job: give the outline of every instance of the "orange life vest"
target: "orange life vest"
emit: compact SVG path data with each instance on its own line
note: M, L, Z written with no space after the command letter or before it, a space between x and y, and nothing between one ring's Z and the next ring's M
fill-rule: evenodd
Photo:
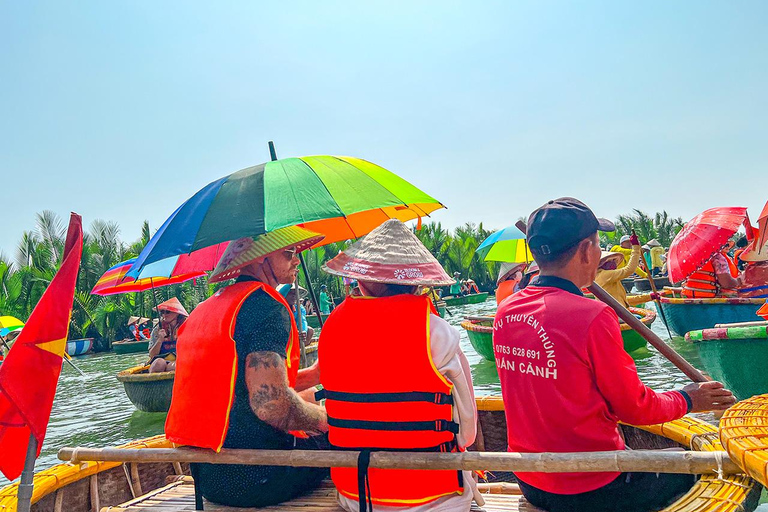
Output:
M689 298L711 298L715 297L719 294L720 288L712 262L709 261L695 272L691 274L683 284L682 296Z
M379 298L349 296L329 317L322 330L318 350L322 390L318 395L326 397L330 443L339 449L362 449L358 468L331 468L331 476L339 492L350 499L357 499L363 512L372 504L402 506L427 503L441 497L464 491L460 472L449 470L385 470L367 467L367 457L372 450L453 451L458 449L455 441L458 425L452 421L453 409L452 384L439 373L431 356L429 331L430 313L436 312L428 296L399 295ZM392 375L392 368L399 374L408 378L397 378ZM371 319L375 319L376 329L370 329Z
M497 305L501 303L505 299L514 293L515 286L519 283L519 280L512 279L508 279L499 283L495 294Z
M733 278L738 278L739 274L739 270L736 261L736 254L733 259L726 253L728 252L723 251L722 254L725 258L725 259L728 264L730 273Z
M261 289L290 311L284 298L272 287L259 282L250 281L237 283L221 290L197 306L179 330L177 345L176 373L171 404L165 426L166 438L174 443L214 449L218 452L222 447L228 429L229 415L234 398L238 364L235 342L233 338L237 315L245 299L254 292ZM299 365L300 352L296 324L292 320L290 337L286 347L286 362L289 384L294 387Z

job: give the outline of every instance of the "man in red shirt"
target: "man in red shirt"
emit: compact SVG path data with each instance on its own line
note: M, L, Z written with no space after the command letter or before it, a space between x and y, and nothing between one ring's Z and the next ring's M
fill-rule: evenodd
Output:
M621 450L626 448L618 429L618 420L633 424L654 424L678 419L688 412L723 410L736 402L733 395L718 382L691 384L678 391L657 393L640 382L633 359L624 351L617 314L602 302L584 297L580 290L594 282L601 254L597 230L614 231L613 223L596 217L586 205L574 198L561 198L549 202L531 214L528 224L528 244L542 272L533 283L501 304L494 321L494 346L507 418L509 450L523 452L579 452ZM517 474L523 493L531 503L550 512L569 511L648 511L660 508L689 489L695 479L690 475L639 473L541 473L526 472Z

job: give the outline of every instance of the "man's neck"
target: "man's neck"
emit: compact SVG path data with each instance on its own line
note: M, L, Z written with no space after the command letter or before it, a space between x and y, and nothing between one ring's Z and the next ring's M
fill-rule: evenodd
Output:
M566 267L554 270L542 270L540 273L541 276L551 276L560 278L571 282L579 288L586 287L592 283L584 283L584 278L579 269L575 269Z

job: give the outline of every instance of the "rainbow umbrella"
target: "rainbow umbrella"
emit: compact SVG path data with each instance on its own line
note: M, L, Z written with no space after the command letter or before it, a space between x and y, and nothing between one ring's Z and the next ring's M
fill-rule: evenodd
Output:
M367 161L352 157L313 156L276 160L241 170L209 184L180 206L165 222L142 251L128 276L138 277L143 268L154 262L246 236L254 236L284 227L298 225L326 235L320 245L360 237L390 218L396 218L405 221L423 217L444 206L438 201L388 170Z
M533 261L533 257L527 245L525 234L515 226L510 226L495 232L485 239L476 249L476 253L485 261L493 261L513 263L526 263Z
M144 267L136 279L126 275L136 261L136 257L114 265L103 274L94 287L90 294L105 295L143 291L156 287L180 283L204 275L208 271L213 269L226 248L227 243L223 243L200 250L187 255L180 255L158 261Z

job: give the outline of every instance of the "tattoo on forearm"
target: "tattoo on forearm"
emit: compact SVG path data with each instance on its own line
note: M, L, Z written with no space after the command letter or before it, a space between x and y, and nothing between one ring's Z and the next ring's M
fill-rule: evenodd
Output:
M250 406L254 413L262 420L276 428L284 431L297 430L315 430L325 420L325 412L323 408L305 401L292 389L288 387L282 358L274 352L256 352L248 355L246 362Z

